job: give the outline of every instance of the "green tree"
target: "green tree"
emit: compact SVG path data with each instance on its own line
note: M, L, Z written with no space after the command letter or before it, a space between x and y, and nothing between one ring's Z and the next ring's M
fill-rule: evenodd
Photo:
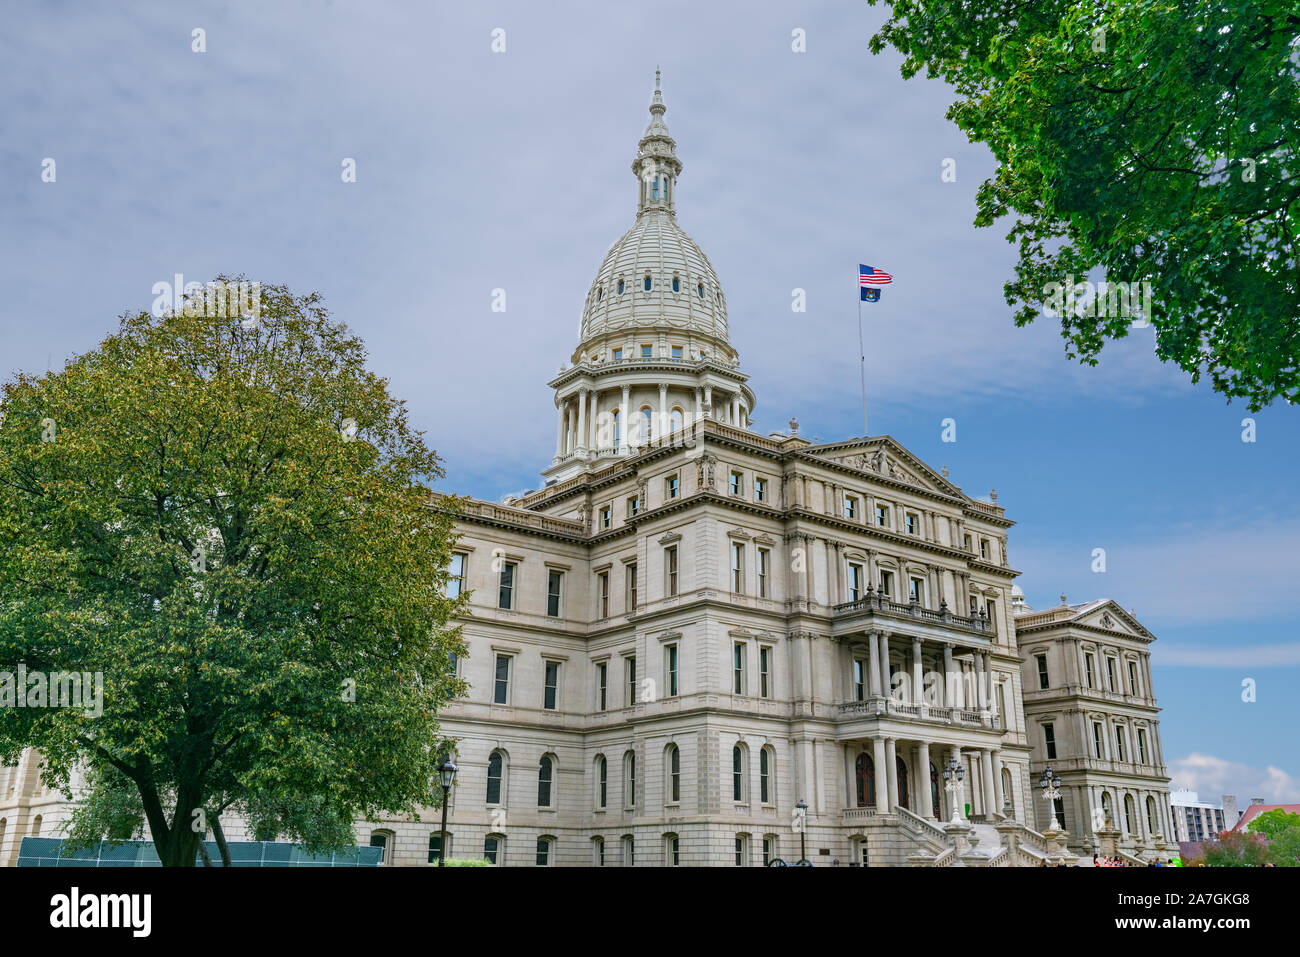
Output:
M330 318L317 297L263 286L255 317L126 314L115 334L56 373L16 376L0 397L0 671L22 664L30 672L72 671L103 675L102 707L0 707L0 759L12 760L24 746L43 750L46 782L67 791L72 770L85 767L90 791L73 834L123 836L142 815L165 866L193 866L202 836L225 807L243 806L303 839L337 842L341 822L438 805L437 756L451 744L440 737L436 713L464 687L451 673L448 656L464 652L454 620L460 601L445 598L454 506L431 509L425 483L443 471L383 379L366 370L363 343Z
M1300 824L1294 824L1276 833L1269 841L1269 853L1270 859L1275 865L1293 867L1300 866Z
M1293 827L1300 827L1300 814L1286 811L1282 808L1276 808L1253 817L1246 828L1250 831L1261 834L1271 841L1281 833Z
M1202 844L1204 866L1261 866L1267 862L1269 858L1267 843L1261 835L1248 832L1223 831L1218 837Z
M1157 354L1229 397L1244 397L1254 411L1278 397L1300 400L1300 263L1295 245L1300 218L1300 51L1300 11L1291 0L887 0L892 14L869 44L875 54L891 45L903 54L902 74L909 78L922 71L950 82L960 97L946 113L973 141L988 144L999 166L977 192L976 226L1014 216L1008 239L1019 248L1016 276L1003 287L1018 326L1034 321L1055 289L1091 278L1151 285L1151 303L1143 309L1155 329ZM1127 336L1133 318L1108 309L1059 310L1067 356L1094 366L1106 341Z

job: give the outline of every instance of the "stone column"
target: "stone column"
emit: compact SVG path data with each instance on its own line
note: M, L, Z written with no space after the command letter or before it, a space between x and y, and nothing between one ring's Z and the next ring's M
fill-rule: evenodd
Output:
M626 384L622 386L622 395L619 414L621 429L620 428L619 454L627 454L629 447L628 442L631 424L629 416L630 412L630 386Z
M884 738L878 736L872 739L873 755L873 761L875 769L875 792L877 812L882 814L888 812L890 805L886 764L887 760L886 746Z
M844 745L846 786L847 794L845 808L852 808L857 807L856 783L856 756L860 746L855 742L849 742Z
M896 742L894 738L885 738L885 745L886 753L888 797L887 807L891 810L897 805L898 793Z
M920 638L914 638L912 644L912 668L913 690L913 703L919 706L922 704L924 687L923 678L922 643Z
M1002 770L1000 752L996 749L991 752L991 766L994 802L994 810L1001 814L1005 800L1002 784Z
M892 692L890 677L889 633L881 632L880 637L880 656L881 684L884 696L889 697Z
M587 390L580 390L577 398L578 412L578 426L577 447L579 452L585 452L588 447L587 436Z
M943 701L945 707L955 707L956 700L955 689L956 682L951 644L944 643L943 648L943 664L944 668L943 683L944 696Z
M706 385L704 388L704 403L708 408L707 417L716 419L712 405L712 389L711 385Z
M879 634L875 632L868 632L869 648L868 675L870 694L874 697L881 695L880 674Z
M934 820L933 810L931 798L932 784L930 769L929 744L923 741L917 743L916 752L916 760L918 764L918 774L921 792L920 799L920 814L928 820Z
M991 659L991 655L986 653L983 656L984 671L982 696L986 699L986 708L993 711L996 707L996 698L994 693L993 676L993 668Z
M694 421L699 421L702 417L702 410L703 406L702 401L702 390L699 386L694 389L695 395L695 406Z
M563 455L564 449L564 437L567 406L567 402L560 402L557 406L557 423L556 446L555 456L558 458Z
M659 396L658 423L655 437L658 438L668 434L671 428L669 411L667 407L667 384L661 382L659 385Z

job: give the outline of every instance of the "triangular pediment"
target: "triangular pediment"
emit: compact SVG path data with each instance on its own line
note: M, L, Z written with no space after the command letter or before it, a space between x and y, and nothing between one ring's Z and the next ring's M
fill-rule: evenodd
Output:
M1153 640L1154 636L1143 627L1132 615L1113 600L1106 599L1097 601L1092 607L1084 608L1075 620L1078 624L1132 637Z
M845 442L811 447L805 453L866 473L895 481L917 488L949 495L961 495L960 488L930 467L889 436L879 436L868 439L849 440Z

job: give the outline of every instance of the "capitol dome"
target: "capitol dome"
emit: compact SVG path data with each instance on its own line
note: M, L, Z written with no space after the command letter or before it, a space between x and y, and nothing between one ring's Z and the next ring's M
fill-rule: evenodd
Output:
M755 398L730 341L726 302L715 270L701 249L676 223L676 183L683 167L664 120L665 109L657 70L649 121L631 166L637 185L636 220L607 252L583 303L579 346L549 385L555 390L557 429L555 458L543 474L548 485L606 466L687 431L705 419L740 430L750 430Z
M587 294L582 315L579 346L572 359L578 363L584 356L599 357L624 340L665 337L690 340L684 351L692 358L703 354L735 362L737 357L730 344L725 299L715 270L705 254L675 221L676 182L682 167L663 117L666 111L657 76L648 125L631 168L638 181L637 218L632 226L608 251Z

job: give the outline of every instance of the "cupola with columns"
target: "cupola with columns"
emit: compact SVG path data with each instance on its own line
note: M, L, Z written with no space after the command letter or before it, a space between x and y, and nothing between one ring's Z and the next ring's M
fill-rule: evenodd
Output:
M548 484L600 467L706 417L747 429L755 401L729 337L725 297L712 263L676 222L677 183L683 167L664 119L665 107L657 69L650 117L631 167L637 182L636 220L607 252L584 302L579 343L567 368L548 384L555 389L558 419L556 453L552 465L543 474Z

